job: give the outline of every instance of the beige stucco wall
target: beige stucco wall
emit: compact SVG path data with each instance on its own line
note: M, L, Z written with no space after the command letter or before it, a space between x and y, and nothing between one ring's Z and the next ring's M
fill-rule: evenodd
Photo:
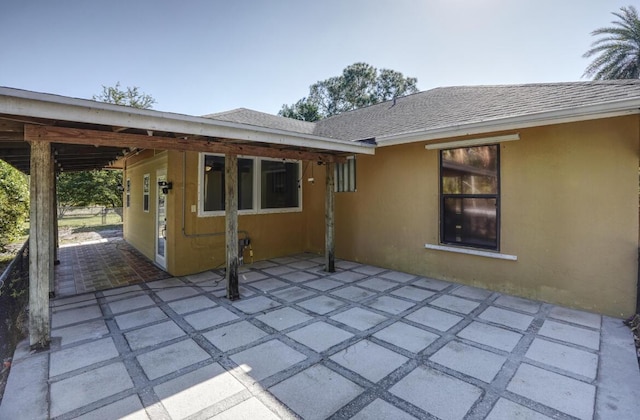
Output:
M439 244L438 151L425 150L425 142L377 148L375 156L359 156L357 162L357 192L336 194L336 251L338 257L482 287L615 316L629 316L635 308L637 273L638 231L638 158L640 117L630 116L518 130L521 140L503 143L500 148L501 170L501 229L500 252L518 256L517 262L424 249L424 243Z
M174 275L187 275L223 266L225 262L225 216L213 216L199 217L197 212L192 212L190 207L198 205L198 197L199 157L198 153L170 151L168 155L168 180L173 182L173 190L169 193L167 201L168 223L167 231L168 249L168 271ZM266 214L238 215L238 230L247 232L251 240L255 261L305 252L320 252L323 248L323 242L318 246L317 235L310 237L309 232L317 232L318 226L324 226L324 182L311 184L305 181L301 183L302 191L302 211ZM310 163L303 162L304 178L307 178ZM249 262L249 254L247 250L245 257ZM318 216L318 205L321 209ZM317 223L312 220L317 217ZM239 237L244 237L240 232Z
M130 207L126 208L126 191L123 199L124 207L124 216L123 233L124 239L137 249L149 259L155 260L155 238L157 195L157 186L156 171L167 166L167 151L160 151L147 150L126 160L123 178L126 187L126 179L131 179L131 196ZM150 174L150 186L149 209L148 213L143 211L143 174Z

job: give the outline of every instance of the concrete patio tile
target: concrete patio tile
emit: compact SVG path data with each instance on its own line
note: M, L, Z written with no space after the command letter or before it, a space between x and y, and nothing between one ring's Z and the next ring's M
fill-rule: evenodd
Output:
M486 418L486 420L500 420L511 419L534 420L551 420L553 419L521 405L510 401L504 398L500 398Z
M507 390L515 393L572 416L586 420L592 419L594 410L595 392L595 386L561 375L523 363L518 368L513 378L507 387Z
M201 330L238 319L238 317L230 311L222 307L216 307L214 308L191 314L184 317L184 320L190 324L195 330Z
M167 318L166 314L162 310L157 307L153 307L114 317L115 320L121 330L132 328L159 321Z
M482 394L482 390L470 384L425 366L419 366L390 388L390 392L429 413L444 420L461 420Z
M358 286L367 288L381 292L399 286L396 282L376 277L375 277L359 282Z
M313 312L323 315L328 313L336 309L345 305L345 303L327 296L320 296L310 299L297 303L297 305L306 309Z
M247 268L263 270L267 268L277 267L279 265L275 263L267 260L262 260L264 261L258 261L251 264L247 265Z
M274 278L270 278L250 283L250 287L254 287L264 292L283 287L289 284L285 282Z
M123 420L148 420L149 418L137 395L132 395L116 402L105 406L75 418L75 420L103 420L109 418Z
M263 269L264 272L274 276L280 276L284 274L289 273L296 270L294 268L287 266L277 266L269 268Z
M331 317L331 319L342 323L351 327L362 331L367 330L387 320L388 318L382 315L360 308L352 308Z
M502 295L494 301L495 305L501 306L525 312L532 314L536 314L540 310L541 303L527 299L522 298L513 296L506 295Z
M102 399L133 387L133 384L123 363L119 362L105 366L56 382L50 383L50 417L56 417L73 410L87 405ZM109 383L109 387L104 385Z
M382 419L405 420L416 420L416 418L394 406L379 398L378 398L364 408L351 418L351 420L373 420Z
M279 331L283 330L308 321L314 318L288 306L277 310L272 311L266 314L258 316L257 319Z
M363 266L355 267L353 271L370 276L374 276L385 271L387 271L387 269L379 267L368 265L361 265Z
M415 275L396 271L390 271L380 275L380 278L381 277L392 280L396 282L404 283L414 279L418 276Z
M111 289L103 290L102 293L104 297L105 301L110 302L115 300L119 300L133 297L141 295L145 293L139 285L129 285L131 286L120 287Z
M529 359L592 379L596 378L598 362L598 356L593 353L538 338L535 338L525 355Z
M125 333L125 336L129 345L132 350L136 350L162 343L185 335L184 331L176 324L174 322L169 320L169 321L138 329Z
M326 278L322 278L317 280L316 280L305 283L305 286L310 287L317 290L324 291L330 290L344 285L344 283Z
M318 352L321 352L352 337L353 334L336 327L325 322L319 321L291 332L287 334L290 338Z
M463 319L461 316L454 315L435 309L427 307L423 307L412 313L404 317L405 319L442 331L447 331Z
M556 306L554 306L549 313L549 317L595 329L600 329L601 325L601 316L598 314Z
M391 294L409 299L418 302L420 302L426 299L435 295L435 292L429 291L418 287L410 286L405 286L398 289L394 290L390 292Z
M100 319L86 322L69 327L59 328L51 330L52 337L59 337L61 340L61 346L65 346L77 342L90 339L98 339L105 335L109 334L109 331L104 320Z
M258 271L249 271L239 274L239 281L243 283L245 283L252 282L269 278L269 276L265 274Z
M452 285L453 283L448 282L434 279L430 278L420 278L413 282L413 285L437 291L441 291Z
M508 310L492 307L488 307L477 317L479 318L494 323L520 330L526 331L533 320L532 316L522 314Z
M267 335L265 332L246 321L242 321L230 325L213 330L203 334L206 339L218 348L224 352L243 346L259 339Z
M458 297L446 295L443 295L430 302L429 304L435 306L457 312L465 314L469 314L476 308L480 305L479 303Z
M309 260L304 260L300 261L301 260L287 264L287 265L297 270L305 270L317 267L319 266L319 264Z
M340 297L352 301L357 302L364 299L374 295L377 293L355 286L348 286L344 288L337 290L331 292L332 295Z
M309 280L318 278L318 276L309 273L296 271L297 272L294 272L282 275L280 277L290 281L293 282L297 283L304 282Z
M112 312L112 313L116 314L120 313L134 310L155 305L155 303L149 296L145 295L139 296L127 299L110 302L108 305Z
M287 288L272 292L271 294L284 300L289 303L292 302L307 298L316 294L315 292L295 286Z
M171 288L159 291L155 293L160 299L166 302L169 301L174 301L178 299L181 299L199 294L200 292L195 289L191 287L185 286L180 286L182 287Z
M392 372L405 363L409 359L401 355L367 340L362 340L329 357L330 359L348 369L373 382L378 382Z
M501 369L507 358L502 356L455 341L451 341L429 358L431 360L444 366L485 382L490 383Z
M205 296L200 295L202 296L198 296L177 301L171 302L167 305L177 313L181 315L207 308L212 308L218 305L210 299Z
M340 272L332 274L332 275L328 277L337 280L348 283L357 281L368 277L367 275L351 271L343 271L345 272Z
M112 339L109 337L94 341L51 353L49 367L49 376L52 377L68 372L92 365L92 364L108 360L120 356Z
M451 294L461 297L474 300L484 300L488 298L493 292L489 290L467 286L461 286L452 291Z
M318 420L327 418L361 393L364 389L331 370L321 365L315 365L289 378L270 388L270 392L305 420Z
M212 271L205 271L200 273L186 276L184 278L189 281L193 283L199 283L212 280L216 280L220 278L220 276Z
M277 373L289 368L306 359L305 355L291 348L279 340L275 339L237 353L229 358L239 365L240 369L257 382L261 381Z
M352 270L361 266L363 265L352 261L342 260L336 260L335 264L336 268L338 268L344 270Z
M475 321L474 321L457 334L457 335L462 338L499 349L504 351L511 352L515 347L523 336L523 335L512 331Z
M241 299L232 303L234 307L246 313L251 314L263 311L281 306L279 302L275 301L264 296L257 296L247 299Z
M229 409L213 417L208 420L277 420L281 419L271 411L255 397L252 397Z
M367 303L369 307L395 315L399 314L414 306L414 303L388 296L384 296L378 297Z
M181 419L196 413L246 389L239 381L217 363L214 363L168 381L154 387L154 391L171 417L175 419Z
M572 326L546 319L538 333L538 334L547 337L593 349L598 350L600 346L600 334L598 332L584 328Z
M102 311L98 305L92 305L83 307L66 310L62 310L54 313L51 316L51 328L56 328L93 319L102 317Z
M166 278L168 279L156 280L158 281L147 282L148 286L155 291L159 289L186 286L183 282L177 278Z
M63 310L71 309L80 307L84 306L93 305L97 304L97 300L93 294L82 294L80 295L73 296L66 298L60 298L50 301L50 305L53 313Z
M136 357L148 378L152 380L179 370L183 368L210 358L209 354L202 349L196 342L191 339L187 339L140 355Z
M417 353L421 351L427 347L439 337L438 335L415 327L402 322L396 322L374 334L373 336L377 338L412 352Z
M295 257L291 256L286 256L282 257L272 258L271 261L272 261L279 264L290 264L299 261L299 259Z

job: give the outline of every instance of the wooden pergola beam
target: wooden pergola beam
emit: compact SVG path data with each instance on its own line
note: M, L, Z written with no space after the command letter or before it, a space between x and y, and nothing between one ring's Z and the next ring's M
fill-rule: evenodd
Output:
M145 149L174 150L254 156L281 159L291 159L324 162L342 162L347 159L343 156L338 156L330 153L291 149L280 149L267 146L257 146L253 144L229 143L225 139L188 136L176 138L91 130L50 126L40 126L25 124L25 140L67 144L79 144L108 147L132 147Z

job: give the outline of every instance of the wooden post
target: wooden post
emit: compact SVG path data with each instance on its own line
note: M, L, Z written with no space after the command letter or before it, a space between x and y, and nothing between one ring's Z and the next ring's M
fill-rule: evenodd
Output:
M334 197L335 195L334 190L335 176L334 172L335 168L335 163L331 162L327 162L326 167L326 180L325 203L325 271L330 272L335 272L335 251L334 234L335 208Z
M227 292L227 298L232 301L240 298L239 292L238 277L239 256L238 251L238 222L237 218L238 214L237 179L237 155L233 154L225 154L225 210L226 232L226 270Z
M53 274L53 255L52 251L53 233L53 212L51 208L53 204L52 178L54 174L51 152L51 146L49 142L31 142L30 172L30 206L29 295L29 325L30 345L32 349L49 347L50 337L49 294Z
M53 241L54 251L54 265L59 265L60 263L58 256L59 248L59 227L58 216L57 209L58 211L57 188L57 180L55 170L56 168L54 160L53 189L53 197L54 201L53 206L53 219L54 237ZM53 284L51 290L56 292Z

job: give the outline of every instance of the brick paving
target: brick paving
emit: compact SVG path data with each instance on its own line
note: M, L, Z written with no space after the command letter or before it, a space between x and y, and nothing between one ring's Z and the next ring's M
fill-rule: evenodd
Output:
M59 248L58 257L60 264L55 267L55 286L56 296L69 296L87 292L91 292L166 278L170 277L167 273L160 269L121 238L109 238L95 241L66 245Z
M42 370L44 416L62 420L75 418L190 419L414 419L608 419L631 418L639 412L640 377L630 331L616 319L480 289L346 261L337 262L338 272L331 274L322 271L322 257L304 254L241 267L241 301L231 302L224 298L225 286L221 271L210 271L196 275L148 282L52 300L52 347L46 353L16 355L17 364L30 362L29 374ZM36 400L22 390L21 399Z

